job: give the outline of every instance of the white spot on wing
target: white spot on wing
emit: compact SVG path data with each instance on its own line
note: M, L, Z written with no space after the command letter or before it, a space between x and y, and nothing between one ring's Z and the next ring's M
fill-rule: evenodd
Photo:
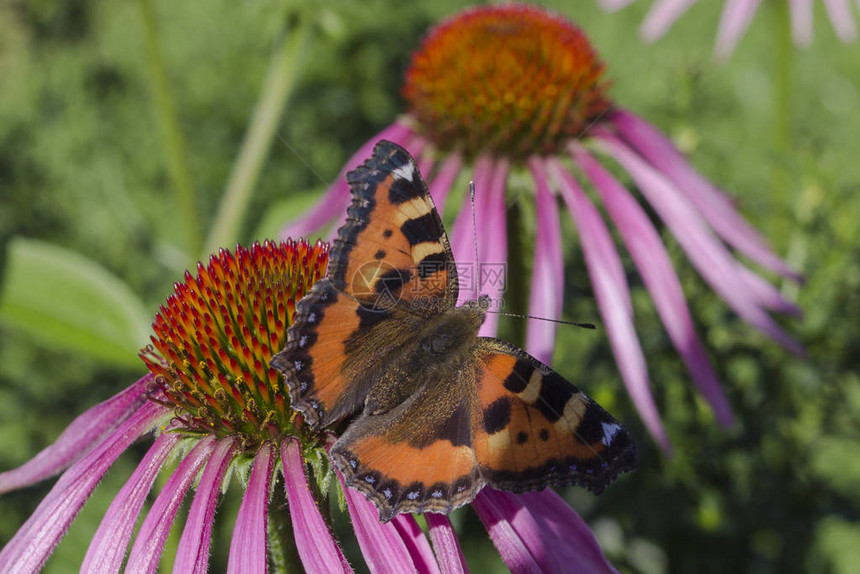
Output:
M608 447L612 442L617 433L621 430L620 424L614 423L602 423L604 435L601 441L604 445Z
M392 172L396 177L410 181L413 181L414 166L410 163L407 163L393 170Z

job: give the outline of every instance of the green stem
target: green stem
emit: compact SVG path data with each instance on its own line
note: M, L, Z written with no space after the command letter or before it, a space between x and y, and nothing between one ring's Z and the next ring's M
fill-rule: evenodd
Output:
M784 193L788 191L792 181L790 163L792 148L792 140L791 125L793 104L792 97L792 72L794 48L792 44L790 16L788 3L783 0L778 0L770 4L775 12L775 43L776 47L775 62L774 96L773 143L776 159L773 163L770 205L775 206L786 205ZM781 228L777 233L785 231Z
M285 503L277 503L273 501L269 504L268 515L268 528L269 554L272 561L272 571L277 574L286 574L290 572L299 572L303 571L302 565L295 542L295 537L288 509ZM284 492L283 483L279 479L274 492Z
M158 121L161 126L167 155L168 176L175 194L178 209L186 235L187 251L190 258L199 253L202 243L202 236L196 210L196 196L189 169L185 141L160 48L157 28L151 0L138 0L144 31L148 64L152 82L152 87Z
M289 31L272 57L261 95L253 114L253 118L246 134L218 210L215 221L205 243L204 257L221 247L231 247L239 237L239 229L244 219L251 195L274 138L287 101L294 86L309 25L302 18Z

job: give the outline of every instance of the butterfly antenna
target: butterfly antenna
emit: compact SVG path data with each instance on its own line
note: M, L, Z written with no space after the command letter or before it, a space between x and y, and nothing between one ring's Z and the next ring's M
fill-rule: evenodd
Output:
M535 316L494 311L489 310L486 312L497 314L502 316L506 316L527 319L532 319L545 321L560 324L575 326L592 330L596 330L595 324L589 323L573 322L569 321L552 319Z
M473 243L475 251L475 263L476 283L475 295L479 295L481 278L480 275L480 269L477 234L476 219L476 209L475 198L476 190L474 181L469 181L469 195L470 199L473 228Z

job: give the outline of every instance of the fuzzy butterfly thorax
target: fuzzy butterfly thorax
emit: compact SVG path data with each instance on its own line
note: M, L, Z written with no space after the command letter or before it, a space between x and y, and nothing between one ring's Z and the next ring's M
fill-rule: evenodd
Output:
M412 157L398 145L382 140L366 163L347 175L353 197L347 219L331 249L327 277L316 283L298 304L285 348L270 363L285 375L292 405L313 429L337 427L344 430L329 452L333 462L349 485L362 491L376 504L383 522L402 512L448 512L472 500L484 485L517 492L573 483L599 493L621 473L635 468L635 448L631 437L614 418L565 379L518 347L497 339L477 336L491 300L486 295L456 307L459 291L457 272L448 239L425 183Z

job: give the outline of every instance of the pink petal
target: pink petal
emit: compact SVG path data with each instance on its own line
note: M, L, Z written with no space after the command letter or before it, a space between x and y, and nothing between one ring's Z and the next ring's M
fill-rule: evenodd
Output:
M411 514L400 514L391 519L391 524L393 524L407 548L418 571L436 574L440 573L438 564L428 541L422 530L414 518Z
M104 474L122 452L134 441L149 430L169 412L164 407L152 402L146 402L107 436L94 448L65 472L26 522L0 552L0 572L11 573L39 571Z
M801 276L774 254L764 237L739 214L728 197L692 167L666 136L653 126L633 113L619 109L612 113L609 119L623 138L657 170L663 174L694 204L700 214L714 229L722 239L761 265L794 280L800 280Z
M144 395L148 385L152 383L153 376L148 374L123 391L109 399L92 407L75 419L63 432L54 443L41 451L33 458L18 468L0 473L0 493L30 485L49 477L63 470L90 450L127 418L146 400Z
M153 484L165 461L179 440L179 434L164 431L155 441L132 475L114 499L104 516L98 529L93 537L81 567L81 572L119 572L124 560L129 542L142 507Z
M468 300L477 298L479 294L479 288L477 274L478 263L475 259L475 241L477 241L478 257L485 259L485 254L481 252L483 244L473 225L472 208L467 195L454 223L450 236L450 242L453 254L457 267L459 286L459 294L458 305ZM473 176L476 188L475 199L475 219L477 224L478 210L486 203L488 190L491 186L491 182L493 170L493 161L487 156L479 156L475 162Z
M613 573L617 572L606 559L588 526L567 504L550 489L541 492L525 493L520 495L484 488L475 500L473 506L511 572L567 573L573 571L580 573Z
M411 134L411 129L405 124L399 121L384 129L366 143L354 154L349 159L339 173L334 182L311 209L283 227L280 233L281 239L304 237L309 237L340 217L342 212L345 213L351 198L348 185L345 177L347 172L352 170L361 165L372 152L373 148L380 139L387 139L399 143Z
M622 269L621 260L609 233L599 213L573 178L557 159L547 161L550 175L558 186L578 229L586 263L600 313L604 320L608 337L625 384L648 430L666 453L670 453L670 446L650 391L646 363L633 326L633 315L628 286L623 275L616 271Z
M362 493L346 486L341 475L337 471L337 476L345 495L350 516L354 527L357 540L369 569L373 573L389 573L393 574L416 571L417 567L407 546L395 525L391 522L383 524L379 521L377 509Z
M653 4L644 21L640 29L640 34L643 39L648 42L652 42L663 36L674 23L696 0L659 0Z
M732 417L730 407L695 330L679 281L663 244L644 210L623 187L578 144L574 144L571 150L575 161L593 184L630 253L654 302L669 335L685 362L695 382L714 410L718 420L724 425L731 425Z
M774 285L769 282L740 263L735 263L739 274L749 290L752 297L762 306L772 311L788 314L797 317L802 316L802 312L799 307L785 298Z
M536 235L532 277L530 289L529 315L549 319L560 319L562 310L563 298L564 265L560 224L556 199L549 187L545 174L546 168L539 158L533 157L528 160L528 166L535 181ZM547 364L552 363L557 327L557 323L529 319L526 341L526 350L539 360Z
M147 572L156 572L166 540L179 508L192 482L211 454L216 440L213 434L200 440L172 473L150 509L141 527L131 551L126 568L128 572L142 573Z
M489 189L485 193L484 205L476 211L480 261L478 267L479 293L489 295L492 301L490 310L504 311L504 295L506 291L507 275L507 241L505 191L509 166L507 160L499 159L494 165ZM494 336L497 332L499 317L498 313L488 313L484 322L479 331L479 336ZM476 202L478 193L476 187Z
M430 513L425 513L424 517L428 527L429 533L442 574L459 574L468 572L467 565L456 534L447 516L442 514Z
M689 201L673 184L645 162L633 151L612 135L598 132L598 145L620 163L636 182L642 192L678 240L690 260L713 289L747 322L792 352L802 356L803 350L799 343L784 332L757 303L751 296L743 279L739 273L734 260L723 244L715 237Z
M287 498L297 549L304 568L309 572L353 572L328 528L310 491L298 442L288 439L282 443L281 452Z
M857 30L851 8L848 0L823 0L828 16L835 31L840 40L844 43L852 42L857 38Z
M274 452L270 443L265 443L260 448L256 456L243 500L237 517L230 548L227 570L228 574L257 573L262 574L268 572L267 540L267 515L270 486L274 463Z
M556 553L556 558L561 565L577 564L578 571L589 572L617 573L616 569L607 560L597 540L585 521L552 489L547 489L537 492L527 492L518 496L524 507L534 519L537 524L537 532L541 535L542 543Z
M724 60L728 58L734 50L740 38L747 29L760 4L760 0L726 0L722 14L717 34L717 39L714 52L717 59Z
M235 446L232 439L227 438L219 441L215 447L203 472L192 503L178 547L173 572L185 572L193 574L206 574L208 569L211 534L217 502L226 471L231 461Z
M444 213L447 198L454 182L461 169L462 163L462 157L459 153L454 152L448 154L440 169L429 183L429 190L440 216Z
M790 0L791 21L793 38L795 43L802 46L807 46L811 44L813 37L813 5L812 0Z

